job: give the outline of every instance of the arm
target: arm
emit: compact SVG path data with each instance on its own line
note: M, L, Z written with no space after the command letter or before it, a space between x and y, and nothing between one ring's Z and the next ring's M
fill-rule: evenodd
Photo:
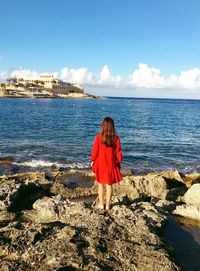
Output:
M120 139L121 138L117 137L116 148L116 154L117 160L120 164L121 163L123 158L121 146Z
M99 149L98 139L98 135L97 135L94 140L93 146L92 149L92 155L90 156L90 160L94 162L97 158Z

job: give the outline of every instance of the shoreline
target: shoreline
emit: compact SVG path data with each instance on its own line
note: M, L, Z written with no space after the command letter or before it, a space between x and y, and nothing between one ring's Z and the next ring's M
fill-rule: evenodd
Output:
M89 160L72 161L68 161L62 158L56 160L52 159L35 158L25 157L18 158L11 156L2 156L0 159L0 176L5 175L9 175L19 173L23 173L32 171L35 172L49 172L55 169L61 172L65 172L71 170L79 170L86 171L90 170L90 164ZM179 172L179 174L187 175L196 174L200 174L199 168L195 168L190 165L190 168L186 163L185 170L181 169L171 165L168 168L167 166L151 168L137 167L131 166L131 164L122 163L122 170L124 177L126 174L130 175L130 174L134 175L141 176L149 174L155 174L165 172Z
M72 99L97 99L101 97L99 97L94 95L88 94L84 94L78 95L80 94L74 95L70 95L72 94L66 95L62 94L60 95L22 95L24 96L16 95L6 95L0 96L0 98L20 98L41 99Z

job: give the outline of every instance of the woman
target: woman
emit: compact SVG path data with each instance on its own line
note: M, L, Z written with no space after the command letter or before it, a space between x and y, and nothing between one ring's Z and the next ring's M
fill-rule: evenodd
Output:
M106 188L106 210L109 210L112 194L112 185L121 181L122 177L120 170L122 159L122 152L120 143L120 139L115 130L113 118L112 120L110 117L105 117L102 123L101 128L101 133L97 134L94 140L92 151L91 159L92 163L91 164L93 171L95 174L98 185L98 189L99 203L98 207L101 209L104 209L104 185Z

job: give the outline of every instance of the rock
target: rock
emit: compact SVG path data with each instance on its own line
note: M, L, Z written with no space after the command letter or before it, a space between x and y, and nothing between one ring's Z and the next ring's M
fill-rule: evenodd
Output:
M200 206L193 205L189 205L183 204L185 205L177 206L176 208L173 212L173 214L178 215L192 219L196 220L200 220Z
M174 180L175 181L184 182L183 180L184 176L185 175L181 173L176 170L174 171L170 171L162 172L159 174L163 177L172 181Z
M167 185L163 177L149 174L145 176L127 176L123 178L123 182L117 187L116 188L118 193L122 192L122 194L126 192L128 197L132 200L133 200L139 197L144 194L150 196L162 199L166 199L166 197L169 191L167 187Z
M194 228L198 229L196 228L200 228L200 220L195 220L193 219L180 216L177 216L176 218L179 224L183 225L188 228L194 229Z
M200 182L199 184L197 183L198 184L193 184L184 195L183 200L186 204L189 204L200 205Z
M33 202L44 195L49 195L49 189L50 189L48 180L45 177L45 173L30 172L32 173L21 173L10 176L0 176L0 210L4 210L8 209L14 212L24 208L31 208Z
M168 193L166 199L170 201L173 201L182 202L182 197L185 193L187 190L186 186L184 184L180 187L171 188Z
M84 196L97 194L97 186L70 189L64 186L61 172L57 172L51 176L40 173L26 173L0 177L0 203L1 211L0 236L1 270L35 271L82 270L92 271L99 270L156 271L154 270L171 271L179 270L169 255L169 246L164 243L162 236L163 227L166 221L166 216L174 203L166 200L170 190L174 194L181 193L173 190L183 186L169 186L165 178L158 174L149 174L145 176L126 176L122 182L114 187L113 203L108 213L81 202L72 202L69 198L76 199ZM171 198L176 199L176 195Z
M171 213L176 207L178 205L172 201L164 200L158 200L155 204L155 205L157 209L158 210L162 213L167 214Z
M69 217L68 213L76 215L80 215L82 213L82 209L84 209L85 204L81 202L75 203L77 202L72 202L67 199L63 198L59 195L50 198L48 197L44 197L41 199L36 201L33 205L33 210L28 211L24 211L24 217L29 220L41 223L54 222L59 220L61 222L65 223L67 222Z
M184 217L196 220L200 220L200 196L199 198L200 192L200 185L198 182L197 184L193 184L184 195L182 198L183 202L185 202L185 204L176 207L176 208L173 213Z
M0 232L3 237L0 246L3 257L1 262L2 270L31 270L48 271L59 270L85 270L90 271L99 270L110 270L117 271L126 270L151 271L155 270L170 271L179 270L170 258L164 243L158 233L162 228L165 221L166 217L157 210L155 206L147 202L136 203L124 205L125 200L121 199L121 204L118 203L114 204L109 213L101 213L96 209L87 207L82 203L75 203L58 196L50 198L45 197L36 201L33 206L34 209L25 211L20 221L11 223L3 228L0 228Z
M81 179L81 174L79 173L80 171L75 172L69 171L71 172L67 174L69 178L66 177L61 174L59 174L56 178L56 179L51 188L51 192L55 194L60 195L62 196L70 199L84 197L82 196L87 196L96 195L97 193L97 188L95 184L94 186L94 181L93 176L89 176L86 174L85 176L82 172L82 179L85 180L86 183L87 181L86 185L82 185L83 187L84 188L78 187L77 187L73 189L69 188L63 184L66 182L72 180L71 176L73 175L75 176L78 174ZM91 181L93 178L93 183L92 187L91 184ZM83 181L80 182L83 184ZM89 179L89 183L88 181L87 179ZM89 186L91 186L91 187L86 187ZM77 185L76 183L75 186Z
M12 164L13 162L13 158L11 157L1 157L0 160L0 164Z
M122 176L132 176L133 174L133 173L132 169L127 169L129 168L124 169L122 168L121 170Z
M94 183L94 178L85 174L77 172L72 173L68 173L68 172L61 175L60 180L64 185L65 187L73 189L78 188L76 187L83 188L89 188L93 187Z
M166 199L172 201L180 200L180 196L184 194L187 189L185 184L181 181L175 180L174 177L181 178L178 172L166 173L167 177L163 177L161 173L154 173L143 176L133 176L129 170L125 172L128 174L124 176L123 181L118 184L114 186L114 193L122 195L127 195L130 200L132 200L146 196L151 197L155 197L161 199ZM52 193L61 195L68 198L76 198L86 196L97 195L97 186L95 185L91 186L92 182L94 182L94 176L91 171L85 170L71 170L65 174L61 173L56 176L56 180L53 184L51 191ZM169 179L170 175L173 179Z
M193 184L198 183L200 183L200 174L198 173L192 173L190 174L185 174L183 178L184 182L189 189Z
M7 206L6 201L2 200L0 200L0 211L3 211L7 209Z
M4 222L2 223L7 222L14 221L14 220L16 217L14 213L10 213L6 211L0 211L0 223Z

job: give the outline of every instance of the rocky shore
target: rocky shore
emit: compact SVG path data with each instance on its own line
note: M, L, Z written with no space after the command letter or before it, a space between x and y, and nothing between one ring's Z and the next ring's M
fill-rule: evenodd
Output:
M142 176L125 175L122 183L114 187L113 205L108 212L97 209L96 204L97 187L94 183L94 176L88 171L78 171L64 172L55 171L50 174L37 172L31 173L21 173L10 176L0 176L0 270L6 271L15 270L36 270L40 271L55 270L89 270L93 271L100 270L112 271L122 270L155 271L160 270L165 271L180 270L173 260L173 249L163 237L164 226L167 222L167 216L173 212L180 215L187 215L186 207L196 208L192 218L199 219L199 202L197 189L200 185L200 174L183 175L176 172L170 172L154 173Z
M0 93L0 98L53 98L60 98L67 99L71 98L86 99L92 99L99 98L95 96L90 94L82 93L78 93L60 94L54 94L48 91L44 91L40 93L30 93L30 91L24 91L23 94L6 94Z

